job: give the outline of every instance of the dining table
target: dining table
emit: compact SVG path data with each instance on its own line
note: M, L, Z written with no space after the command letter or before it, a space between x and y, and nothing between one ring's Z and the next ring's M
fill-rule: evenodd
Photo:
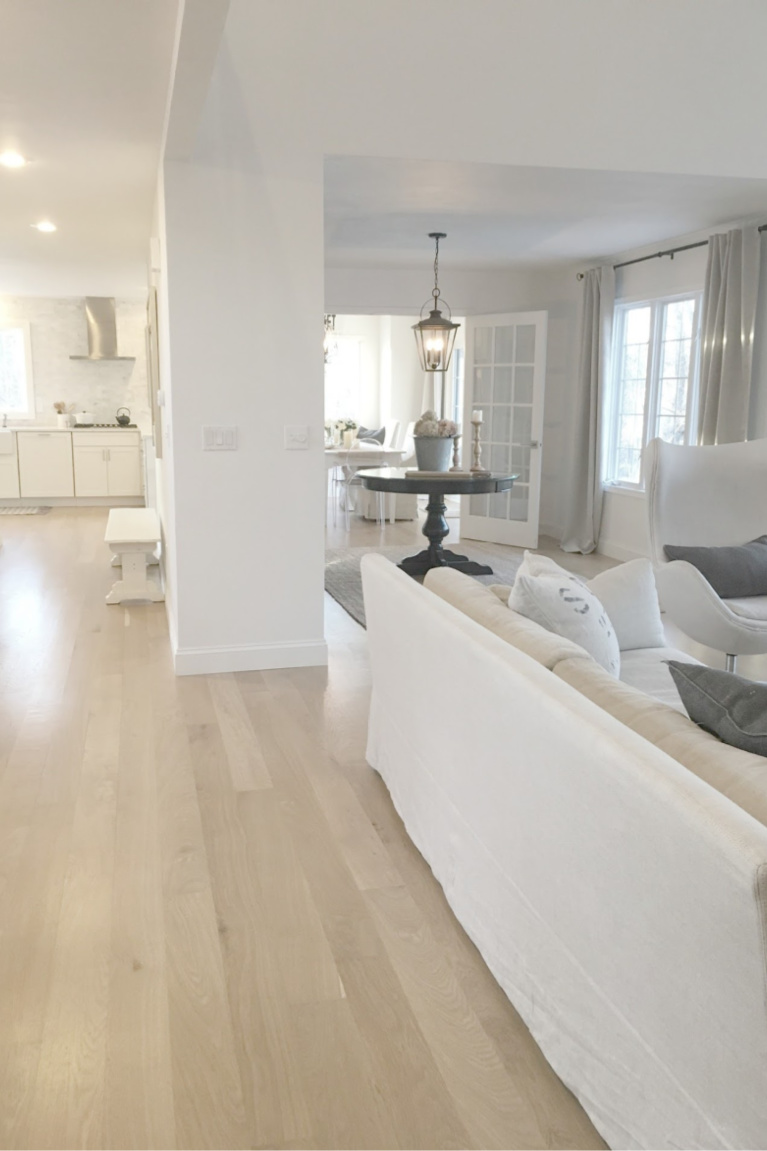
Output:
M349 448L341 447L325 448L326 467L330 469L334 467L372 468L386 466L392 466L402 461L405 455L404 450L366 444L367 445Z

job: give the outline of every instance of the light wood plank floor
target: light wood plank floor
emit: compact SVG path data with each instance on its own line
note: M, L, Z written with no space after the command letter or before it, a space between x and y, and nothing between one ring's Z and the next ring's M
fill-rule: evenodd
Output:
M408 840L380 780L363 761L369 679L365 633L329 600L330 668L175 679L171 671L164 605L106 607L103 598L114 577L103 540L106 513L99 509L57 509L45 517L0 517L0 927L0 1144L4 1147L586 1148L603 1146L577 1102L554 1075L449 910L429 870Z

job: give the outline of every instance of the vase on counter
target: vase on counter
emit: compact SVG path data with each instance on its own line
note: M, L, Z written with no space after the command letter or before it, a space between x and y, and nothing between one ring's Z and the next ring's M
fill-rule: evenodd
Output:
M343 446L345 449L349 449L353 447L355 436L356 434L354 430L347 430L343 432Z
M61 414L61 413L57 415L57 426L61 429L69 429L71 426L70 416L65 413Z
M453 448L453 436L415 436L414 440L416 459L419 471L445 471L449 469Z

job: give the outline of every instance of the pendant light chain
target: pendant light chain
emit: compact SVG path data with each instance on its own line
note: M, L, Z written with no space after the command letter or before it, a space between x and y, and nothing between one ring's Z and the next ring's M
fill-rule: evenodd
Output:
M435 285L432 293L435 301L439 299L438 274L439 252L439 235L435 239L435 256L434 265Z

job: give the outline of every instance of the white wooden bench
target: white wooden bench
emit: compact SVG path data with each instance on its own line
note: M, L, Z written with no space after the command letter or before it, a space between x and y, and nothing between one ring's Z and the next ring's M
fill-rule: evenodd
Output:
M117 604L127 600L149 600L153 602L164 601L164 594L159 584L147 577L147 563L157 562L156 551L161 539L161 529L159 517L156 511L150 508L118 508L110 510L104 540L115 554L112 563L116 562L122 566L122 578L115 583L105 599L108 604Z

